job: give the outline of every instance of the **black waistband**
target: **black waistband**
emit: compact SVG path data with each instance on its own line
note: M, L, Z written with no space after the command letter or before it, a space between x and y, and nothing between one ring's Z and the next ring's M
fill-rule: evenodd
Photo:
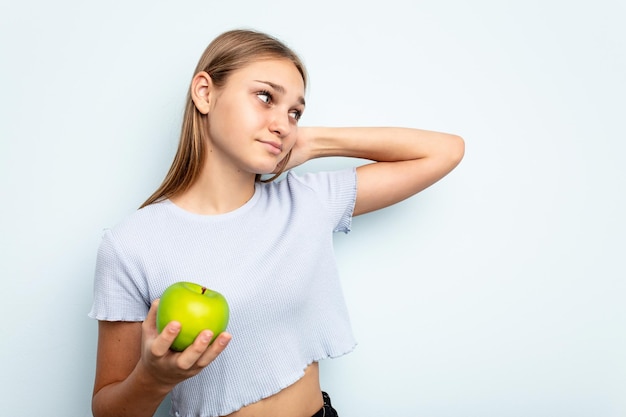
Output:
M325 417L325 409L324 411L325 406L324 406L316 413L311 417Z
M324 404L322 408L316 413L311 417L333 417L337 416L336 412L335 411L332 407L329 395L325 392L322 392L322 395Z

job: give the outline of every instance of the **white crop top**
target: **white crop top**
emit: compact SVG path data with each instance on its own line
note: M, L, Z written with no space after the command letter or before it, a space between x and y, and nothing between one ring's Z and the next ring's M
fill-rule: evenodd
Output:
M351 351L355 344L340 284L333 248L333 232L349 232L356 195L356 177L355 168L345 170L299 175L289 172L283 180L266 184L257 182L254 196L240 208L225 214L209 216L194 214L183 210L168 200L140 209L119 225L104 232L96 264L93 306L88 316L99 320L114 321L143 321L152 302L171 284L178 281L192 281L222 293L230 305L230 321L227 329L233 336L231 343L219 357L199 374L177 385L172 392L172 414L179 417L223 416L278 392L303 377L305 368L314 361L340 356Z

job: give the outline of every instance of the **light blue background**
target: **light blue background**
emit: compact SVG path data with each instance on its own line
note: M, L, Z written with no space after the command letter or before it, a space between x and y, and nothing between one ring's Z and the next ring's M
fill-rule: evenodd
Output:
M97 324L88 318L95 256L102 229L116 223L137 208L162 180L175 150L184 95L196 62L207 43L224 30L242 26L260 29L280 37L302 55L312 77L303 125L398 125L453 132L466 138L466 159L450 176L416 197L387 210L355 219L352 234L336 237L337 253L359 346L353 354L322 364L324 389L330 391L342 417L380 416L479 417L626 416L626 265L626 170L623 163L626 150L626 4L621 1L386 1L382 2L144 1L33 1L0 4L0 189L2 197L0 227L2 291L0 307L1 415L28 416L90 416ZM334 168L359 161L337 159L311 162L308 169Z

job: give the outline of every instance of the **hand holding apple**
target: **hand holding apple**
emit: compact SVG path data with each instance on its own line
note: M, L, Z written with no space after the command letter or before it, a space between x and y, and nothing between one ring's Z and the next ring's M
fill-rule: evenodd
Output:
M171 350L181 351L190 346L201 331L207 329L213 331L212 343L218 335L226 329L229 319L229 306L223 295L198 284L187 282L177 282L168 287L161 296L156 316L157 328L159 334L170 321L178 321L181 325L181 330L171 346Z

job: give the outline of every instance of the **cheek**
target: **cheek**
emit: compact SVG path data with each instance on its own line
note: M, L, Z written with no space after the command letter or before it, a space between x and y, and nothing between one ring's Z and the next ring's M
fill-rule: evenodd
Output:
M240 136L241 132L249 123L250 116L244 108L228 105L231 103L224 101L218 104L209 115L209 131L212 137L220 137L223 139Z

